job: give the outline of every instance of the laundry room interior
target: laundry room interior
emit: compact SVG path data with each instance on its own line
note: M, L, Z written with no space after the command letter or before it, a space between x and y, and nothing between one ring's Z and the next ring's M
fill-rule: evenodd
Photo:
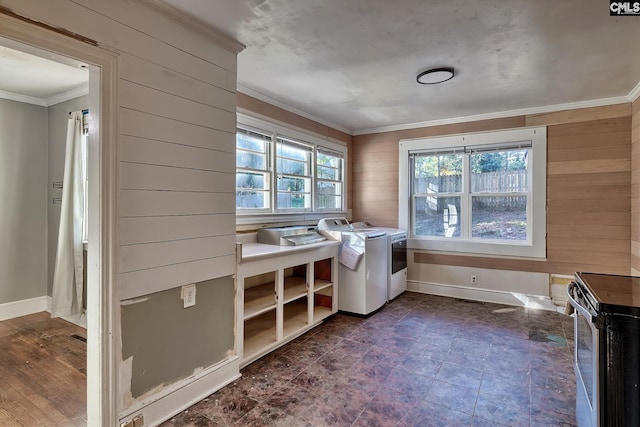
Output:
M112 0L0 1L0 256L0 359L0 425L115 425L127 427L209 425L414 426L431 425L610 425L640 422L636 390L611 366L623 366L635 378L640 308L640 229L639 224L640 56L633 55L640 28L632 3L569 0L558 5L521 0L508 4L403 0L396 4L355 0L310 4L287 0ZM617 340L602 333L606 323L625 336Z

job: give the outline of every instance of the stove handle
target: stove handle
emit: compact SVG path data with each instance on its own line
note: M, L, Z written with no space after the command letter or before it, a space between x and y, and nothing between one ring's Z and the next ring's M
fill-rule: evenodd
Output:
M572 281L567 288L567 294L569 302L578 313L589 319L591 323L596 324L597 315L593 313L587 308L582 305L578 302L574 292L581 293L576 283Z

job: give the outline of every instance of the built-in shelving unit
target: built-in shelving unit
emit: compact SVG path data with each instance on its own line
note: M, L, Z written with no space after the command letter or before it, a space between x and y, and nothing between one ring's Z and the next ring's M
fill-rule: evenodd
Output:
M269 253L268 245L253 243L238 244L237 284L238 288L238 346L242 367L248 364L309 330L337 311L337 264L338 244L334 242L324 242L324 244L295 248L283 252L278 246L274 246L273 254Z

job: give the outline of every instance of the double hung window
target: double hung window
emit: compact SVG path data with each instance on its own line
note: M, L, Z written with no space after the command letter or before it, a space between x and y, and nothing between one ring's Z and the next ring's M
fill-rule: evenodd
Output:
M344 168L346 153L346 147L324 140L315 141L315 137L265 123L259 123L260 128L239 123L236 136L236 206L238 215L257 214L299 214L331 211L344 212Z
M271 187L271 136L260 132L246 129L238 129L236 136L236 208L257 211L271 211L271 199L270 195Z
M317 210L342 210L344 181L344 161L342 153L322 147L318 147L316 154L316 206Z
M400 223L408 228L414 247L450 251L543 257L545 250L546 128L537 128L457 136L401 141L401 186L406 188L400 198Z

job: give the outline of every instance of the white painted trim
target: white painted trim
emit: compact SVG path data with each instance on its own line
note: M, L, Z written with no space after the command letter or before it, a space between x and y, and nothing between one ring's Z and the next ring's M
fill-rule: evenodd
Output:
M586 101L535 107L512 110L459 117L450 118L397 125L360 129L353 132L354 136L367 134L388 132L426 127L484 120L506 118L521 115L527 115L547 113L557 111L604 106L625 103L629 103L629 96L622 96Z
M83 85L73 89L64 92L53 96L45 100L47 106L51 106L60 103L82 96L89 94L89 84L87 80L87 83Z
M398 223L399 228L408 230L408 247L414 249L457 252L472 254L513 256L546 259L546 195L547 163L546 159L547 127L537 127L519 128L423 138L403 139L399 140L399 156ZM456 147L470 147L480 145L509 143L515 141L531 141L533 147L530 160L531 193L530 198L531 202L527 212L527 217L533 218L528 225L528 242L494 242L487 240L471 239L468 224L466 234L464 227L460 239L434 238L414 236L411 228L412 220L411 198L409 180L409 154L414 151L428 149ZM469 189L465 188L462 197L469 195ZM461 217L468 221L468 214Z
M260 92L242 85L238 83L237 87L237 91L287 111L305 118L340 131L350 135L354 135L353 131L336 124L334 124L314 116L308 113L288 105Z
M468 287L456 285L421 282L410 280L407 283L409 291L427 294L457 298L486 302L531 308L542 309L552 311L558 311L550 298L546 296L524 294L520 293Z
M40 98L24 95L6 91L0 90L0 98L14 101L24 103L40 106L46 107L48 106L46 100Z
M51 297L44 296L0 304L0 321L11 319L44 311L50 311L47 304Z
M638 82L638 83L630 92L627 96L629 102L633 102L640 97L640 82Z
M134 404L120 415L120 424L128 421L139 415L144 415L144 426L155 426L177 414L239 378L239 369L240 359L235 356L218 364L171 385L165 387L158 393L147 399Z
M290 106L269 96L243 85L237 84L238 92L245 94L308 119L333 128L353 136L396 131L435 126L511 117L521 115L540 114L566 110L596 107L633 102L640 96L640 82L626 96L622 96L569 103L542 106L465 116L387 126L350 130L344 127L321 119L303 111Z

